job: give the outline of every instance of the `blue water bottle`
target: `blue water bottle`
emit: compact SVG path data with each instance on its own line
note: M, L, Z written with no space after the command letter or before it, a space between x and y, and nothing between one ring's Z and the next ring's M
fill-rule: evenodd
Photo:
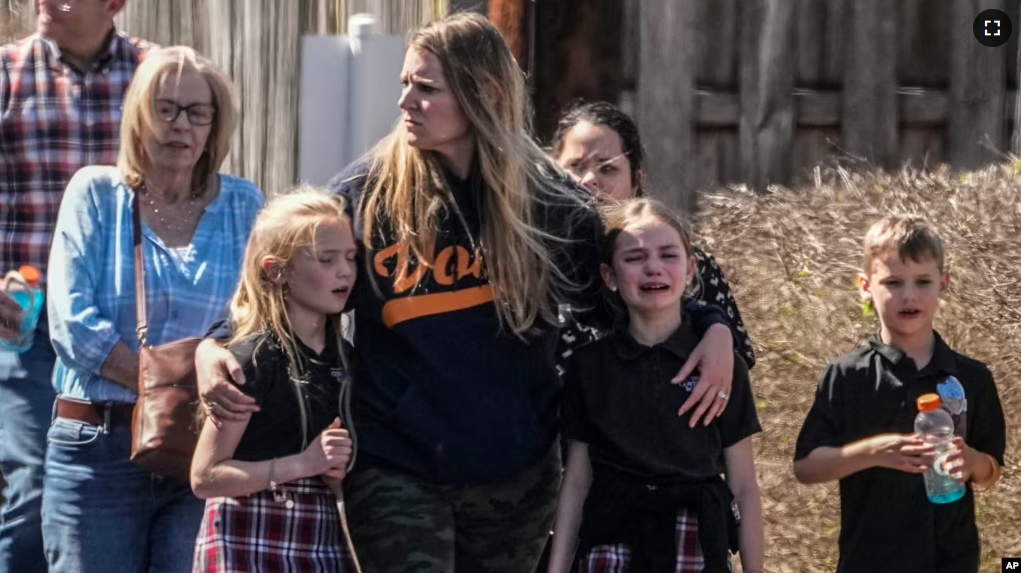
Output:
M29 350L33 344L35 331L45 300L43 289L39 288L40 276L40 271L32 266L26 265L21 267L16 271L10 271L4 278L3 289L11 298L21 306L24 312L16 338L12 340L0 339L0 351L14 352L20 354Z
M932 503L943 504L955 502L965 495L965 486L957 482L947 469L945 460L956 451L951 442L954 436L954 422L949 412L942 408L942 401L938 394L931 393L920 396L917 400L919 412L915 420L915 431L921 434L926 443L935 447L935 461L924 476L927 496Z

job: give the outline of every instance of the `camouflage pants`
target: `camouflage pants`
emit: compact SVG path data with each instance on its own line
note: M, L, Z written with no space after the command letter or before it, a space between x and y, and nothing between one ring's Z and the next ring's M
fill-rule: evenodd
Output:
M560 451L556 446L544 460L509 482L475 487L439 486L426 483L406 474L377 469L357 470L345 478L346 508L355 549L364 573L533 573L545 545L555 511L561 476Z

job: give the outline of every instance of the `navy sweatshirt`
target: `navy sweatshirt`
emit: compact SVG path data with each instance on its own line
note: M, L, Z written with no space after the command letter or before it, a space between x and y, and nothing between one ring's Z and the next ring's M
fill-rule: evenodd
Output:
M559 328L540 324L538 331L523 340L500 326L482 255L473 253L480 237L480 211L487 192L478 174L463 181L445 174L464 221L450 208L442 213L433 263L429 269L412 260L406 280L396 280L398 262L411 250L395 243L386 220L377 220L373 241L365 241L360 200L368 185L368 164L358 161L329 182L330 190L348 197L356 236L368 264L363 264L349 306L355 310L353 416L358 432L359 463L400 471L437 484L476 485L507 480L541 460L552 448L557 436L561 387L555 365ZM584 191L572 184L582 201L559 199L560 203L542 207L536 219L552 235L570 239L570 243L552 243L558 269L585 288L570 303L575 308L595 307L602 287L598 272L604 229L594 205ZM718 308L687 305L685 309L700 327L726 322Z

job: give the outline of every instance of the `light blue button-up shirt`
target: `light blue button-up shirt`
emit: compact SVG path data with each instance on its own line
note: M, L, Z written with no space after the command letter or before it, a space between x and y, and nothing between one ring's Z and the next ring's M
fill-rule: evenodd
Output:
M58 358L53 379L57 391L67 396L95 402L135 402L136 392L102 377L99 370L118 341L137 351L132 203L133 193L115 167L91 166L79 170L68 184L59 212L48 268L47 295L50 336ZM204 336L214 322L222 317L239 280L244 251L257 214L265 203L260 190L250 181L220 174L220 192L204 212L190 245L171 249L143 223L142 236L147 297L148 344L158 345L186 338Z

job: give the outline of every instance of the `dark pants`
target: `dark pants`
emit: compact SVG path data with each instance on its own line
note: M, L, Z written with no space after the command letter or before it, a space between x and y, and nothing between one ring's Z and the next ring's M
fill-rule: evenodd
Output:
M356 553L364 573L533 573L547 540L555 511L561 476L560 454L558 446L541 462L508 482L474 487L440 486L429 484L406 474L377 469L356 470L345 479L347 510Z
M552 535L547 538L544 549L534 573L547 573L549 566L549 562L552 544Z

